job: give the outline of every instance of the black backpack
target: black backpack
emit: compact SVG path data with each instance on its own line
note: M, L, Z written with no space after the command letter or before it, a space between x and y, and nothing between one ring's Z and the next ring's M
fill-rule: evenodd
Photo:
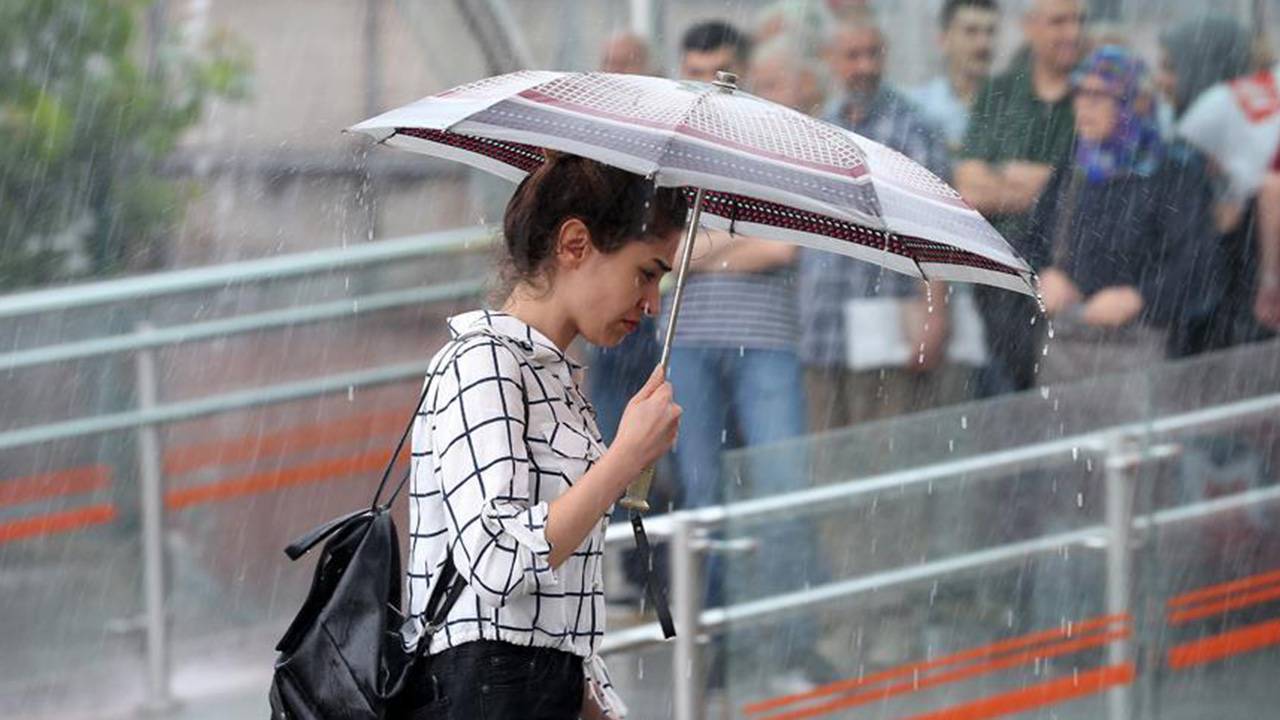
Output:
M409 479L408 470L384 505L380 503L382 492L413 425L412 417L384 472L371 507L331 520L307 533L284 549L290 560L297 560L326 538L306 601L275 648L278 652L269 697L273 720L385 720L403 716L433 699L420 697L420 687L429 672L427 651L432 636L466 586L448 558L426 607L427 624L413 653L404 649L401 632L405 619L401 612L401 571L399 542L390 507ZM421 407L429 391L425 387L414 414Z

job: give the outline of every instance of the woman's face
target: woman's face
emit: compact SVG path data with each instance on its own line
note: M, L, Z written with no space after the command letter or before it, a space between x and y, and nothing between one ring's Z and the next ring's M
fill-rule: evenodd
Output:
M1118 123L1118 101L1107 91L1105 82L1097 75L1089 75L1084 78L1075 92L1073 101L1076 121L1076 131L1080 138L1093 142L1100 142L1112 136Z
M648 238L632 240L613 253L605 254L591 246L579 262L572 267L558 269L555 281L556 293L562 297L568 312L581 335L590 343L604 347L616 346L628 335L636 330L645 314L656 315L660 308L659 282L666 273L671 271L680 239L678 231L665 238Z

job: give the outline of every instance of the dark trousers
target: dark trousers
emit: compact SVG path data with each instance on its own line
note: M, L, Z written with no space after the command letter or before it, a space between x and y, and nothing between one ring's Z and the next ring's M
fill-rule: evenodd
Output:
M412 720L577 720L582 708L584 685L582 659L570 653L547 648L519 646L499 641L473 641L432 656L430 676L423 676L421 698L436 698L412 715Z

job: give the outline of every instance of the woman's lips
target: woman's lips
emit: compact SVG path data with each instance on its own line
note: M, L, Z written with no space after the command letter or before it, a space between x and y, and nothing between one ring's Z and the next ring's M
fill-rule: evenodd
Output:
M639 321L626 320L625 318L622 322L627 331L628 334L635 331L639 325Z

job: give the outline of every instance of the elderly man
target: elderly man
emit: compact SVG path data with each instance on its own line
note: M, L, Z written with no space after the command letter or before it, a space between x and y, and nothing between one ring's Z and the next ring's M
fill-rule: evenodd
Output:
M950 392L939 371L946 348L949 320L940 300L930 315L922 282L853 259L807 249L800 252L798 290L801 325L800 359L804 362L809 401L810 429L816 432L920 409L928 404L947 401ZM902 152L944 178L950 176L948 155L939 133L914 104L883 82L887 40L870 14L854 14L832 29L824 52L839 93L825 106L824 119ZM887 367L865 354L852 357L851 350L872 348L887 323L901 323L906 337L912 360L902 367ZM940 286L933 288L939 298L945 290ZM876 311L893 317L871 317Z
M976 98L965 142L956 166L955 184L966 200L991 220L1016 250L1021 247L1031 211L1046 184L1053 166L1067 155L1072 142L1074 123L1070 94L1070 74L1082 56L1085 41L1083 0L1023 0L1022 28L1027 41L1027 52L1015 59L1008 71L992 79ZM986 394L1023 390L1033 387L1036 331L1028 321L1038 311L1032 301L1004 291L979 286L974 290L988 330L992 360L981 387Z

